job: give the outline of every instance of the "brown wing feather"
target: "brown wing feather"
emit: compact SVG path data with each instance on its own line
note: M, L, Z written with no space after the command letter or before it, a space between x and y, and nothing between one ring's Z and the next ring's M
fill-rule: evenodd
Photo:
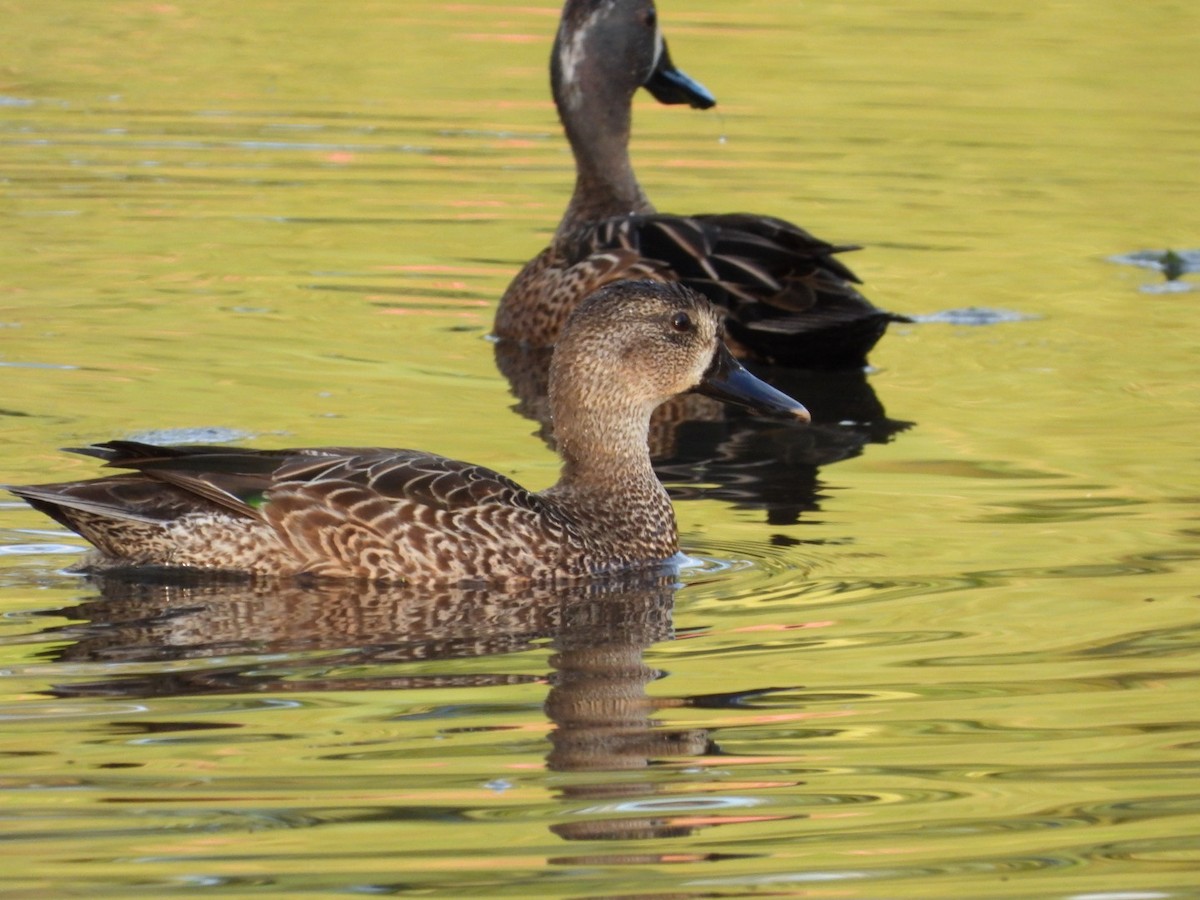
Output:
M495 504L533 509L543 505L536 495L505 476L485 467L418 451L402 450L360 450L343 455L313 460L293 460L279 467L274 474L270 497L273 503L280 494L303 485L314 487L322 485L353 485L387 501L407 501L437 509L452 510L489 504Z
M729 294L748 303L761 303L787 310L794 305L788 296L792 285L800 281L810 289L804 294L820 296L829 301L853 298L874 310L853 287L859 278L833 255L857 248L830 244L783 220L745 214L682 216L655 214L619 217L600 222L587 232L586 241L595 253L614 245L629 249L668 268L680 281L708 283L708 294L725 303ZM730 311L739 312L736 303Z
M110 559L125 564L222 566L277 574L307 574L394 580L438 578L481 578L553 567L552 554L564 551L563 534L571 527L558 509L505 476L483 467L415 451L366 448L317 448L298 450L257 451L208 447L160 447L128 442L114 442L81 450L134 472L85 482L14 488L16 493L88 539Z
M761 359L804 367L851 367L864 364L867 353L890 322L905 319L878 309L857 290L858 278L835 254L858 249L855 245L833 245L786 221L765 216L735 213L688 216L661 214L628 215L603 220L580 231L563 244L564 251L586 257L611 252L613 248L638 254L654 271L654 277L687 283L727 310L726 327L736 343Z
M484 467L411 451L380 451L346 457L314 472L313 462L305 461L282 467L261 513L306 573L329 577L365 576L373 579L406 580L436 572L445 577L477 578L515 568L520 572L534 567L551 551L535 545L566 528L560 513L510 479Z
M401 500L445 510L490 503L539 508L539 498L512 480L484 467L418 451L371 448L328 447L260 451L218 447L160 447L136 442L116 441L77 450L107 460L109 466L136 470L140 475L78 483L91 486L108 485L113 504L132 511L134 485L170 485L178 490L162 494L179 506L187 503L179 498L194 497L193 506L208 509L208 503L240 516L259 518L262 505L303 487L311 491L331 491L326 507L339 505L332 493L344 487L361 488L384 501ZM179 513L140 509L137 514L163 520ZM106 504L102 493L88 498L97 511ZM144 503L149 503L155 492L146 489ZM119 487L125 496L118 498L114 492Z

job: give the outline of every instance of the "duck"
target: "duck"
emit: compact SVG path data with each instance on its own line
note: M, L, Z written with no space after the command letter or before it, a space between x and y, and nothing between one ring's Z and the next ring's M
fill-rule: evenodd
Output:
M709 109L717 103L707 88L673 65L652 0L566 0L550 59L552 97L574 156L576 173L574 191L549 245L518 272L501 297L494 320L493 335L538 346L554 344L570 310L595 289L613 281L634 278L681 281L705 294L724 311L729 342L739 358L805 369L859 368L890 323L909 319L877 308L858 291L859 278L835 255L860 247L832 244L783 219L751 213L676 215L657 212L638 182L629 155L632 100L640 87L660 102Z
M99 459L125 473L83 481L9 487L10 491L93 545L94 549L78 568L87 573L144 568L230 572L251 576L352 579L424 585L551 585L672 564L680 549L672 503L650 464L647 437L652 410L679 393L694 391L799 423L811 419L803 405L754 376L735 359L723 341L723 319L712 303L686 285L645 280L610 284L584 300L568 318L552 355L549 391L561 472L553 487L536 492L489 468L417 450L331 447L259 450L214 446L161 446L129 440L112 440L69 450Z

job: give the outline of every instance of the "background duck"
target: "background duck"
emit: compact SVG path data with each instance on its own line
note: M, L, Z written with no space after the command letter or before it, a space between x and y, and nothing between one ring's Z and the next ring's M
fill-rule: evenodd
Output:
M551 361L550 397L563 469L557 485L536 493L487 468L418 451L365 448L319 448L259 451L220 447L164 447L114 440L77 450L133 472L95 480L9 488L14 493L92 543L97 550L83 568L180 567L279 576L339 577L415 583L544 583L660 565L678 552L676 524L669 497L652 470L646 440L653 408L679 393L696 389L726 401L807 421L805 408L741 368L723 344L721 316L710 302L685 286L645 281L610 285L581 304L567 322Z
M833 255L857 247L829 244L781 218L746 213L681 216L657 212L638 183L628 153L633 94L642 86L661 102L707 109L717 102L707 90L673 65L651 0L567 0L551 56L551 83L555 103L576 161L575 191L549 246L517 274L500 301L494 325L495 335L543 346L555 342L569 311L585 296L604 284L627 277L682 281L700 291L726 310L729 342L739 356L801 368L859 368L889 323L906 319L878 309L855 289L858 278Z

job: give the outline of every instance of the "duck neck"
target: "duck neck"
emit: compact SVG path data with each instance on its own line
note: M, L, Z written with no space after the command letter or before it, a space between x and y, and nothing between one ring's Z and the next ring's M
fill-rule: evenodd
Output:
M631 118L630 98L616 98L622 102L604 102L604 93L592 98L577 94L567 97L555 97L559 113L575 159L576 179L574 191L558 232L562 236L581 226L607 217L655 211L636 178L628 152Z
M610 493L615 485L650 483L658 490L662 490L650 462L647 445L650 414L637 409L624 410L621 415L598 414L593 406L555 403L553 416L555 441L564 462L560 483L581 489L595 486Z
M548 492L579 521L589 523L605 541L615 544L654 542L662 559L672 555L678 547L674 514L669 497L652 469L647 443L651 410L638 407L619 409L608 406L601 411L584 396L552 396L555 442L564 462L559 482Z

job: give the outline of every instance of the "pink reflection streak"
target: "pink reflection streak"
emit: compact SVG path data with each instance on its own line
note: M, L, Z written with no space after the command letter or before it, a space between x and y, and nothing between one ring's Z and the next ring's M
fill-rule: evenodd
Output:
M838 623L834 620L824 620L810 622L785 624L781 623L748 626L732 629L732 633L743 633L761 631L785 631L802 629L830 627Z

